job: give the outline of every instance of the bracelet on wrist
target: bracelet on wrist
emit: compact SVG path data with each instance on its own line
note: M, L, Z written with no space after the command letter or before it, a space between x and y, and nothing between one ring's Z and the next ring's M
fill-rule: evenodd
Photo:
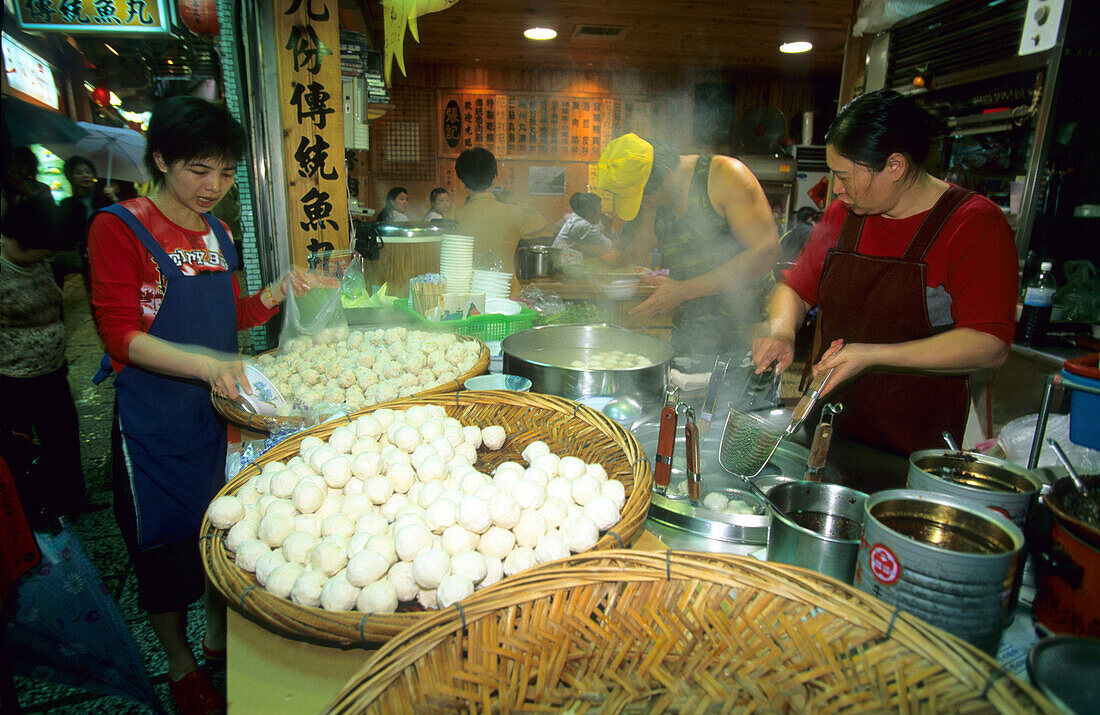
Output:
M278 305L280 301L276 300L270 286L267 286L264 291L264 296L267 298L271 305L271 307Z

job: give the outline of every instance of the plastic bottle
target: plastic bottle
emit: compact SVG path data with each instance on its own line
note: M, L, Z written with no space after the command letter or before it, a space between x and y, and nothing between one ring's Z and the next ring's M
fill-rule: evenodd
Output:
M1052 273L1052 263L1042 262L1038 275L1025 285L1022 310L1017 326L1015 339L1017 343L1028 345L1038 344L1042 342L1048 328L1053 304L1053 298L1057 285Z

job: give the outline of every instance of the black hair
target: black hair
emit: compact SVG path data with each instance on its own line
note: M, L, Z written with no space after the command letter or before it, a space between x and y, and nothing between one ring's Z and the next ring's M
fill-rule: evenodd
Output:
M602 201L598 195L588 192L577 192L570 197L569 203L574 212L583 217L593 212L599 212L602 207Z
M660 189L669 175L680 165L680 152L670 144L661 140L645 139L653 148L653 161L650 175L643 190L643 194L652 194Z
M58 248L60 234L56 206L51 198L43 195L34 195L26 197L18 197L7 204L2 220L2 234L15 241L25 250L36 249L47 249L54 250Z
M12 151L12 158L16 167L21 168L37 170L39 163L39 159L28 146L16 146Z
M95 166L92 161L85 157L78 155L74 155L65 160L63 167L63 173L67 179L71 182L76 170L79 166L84 166L90 169L93 174L98 174Z
M477 147L463 151L455 161L455 172L460 181L469 189L475 191L485 191L491 186L497 175L497 162L492 152L481 147Z
M795 214L797 220L808 223L817 220L821 214L816 209L806 206L805 206L798 209Z
M408 191L403 187L393 187L387 192L386 205L389 206L403 193L408 195Z
M841 109L825 136L825 142L844 158L877 172L883 170L890 156L897 153L907 157L909 161L907 177L915 173L928 156L935 123L931 115L911 98L892 90L884 89L866 93L854 99Z
M430 203L434 206L439 196L445 194L449 194L448 190L442 187L438 187L431 190L430 195L429 194Z
M175 96L162 101L154 109L146 135L147 143L145 163L156 184L164 181L164 174L157 168L153 153L159 153L166 166L179 161L190 161L196 159L220 159L231 164L241 159L246 153L247 138L240 124L225 107L201 98L188 96Z

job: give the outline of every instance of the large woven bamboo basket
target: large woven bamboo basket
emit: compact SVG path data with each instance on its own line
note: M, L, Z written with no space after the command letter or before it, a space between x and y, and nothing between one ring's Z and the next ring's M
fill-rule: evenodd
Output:
M563 398L538 394L503 391L463 391L445 395L399 399L305 430L277 444L220 490L219 496L234 493L269 461L286 461L297 453L302 438L311 435L326 439L337 427L348 424L360 415L382 408L406 409L414 405L432 404L442 406L449 415L466 424L503 426L508 434L505 444L497 451L479 450L478 470L490 471L505 460L521 461L520 450L535 439L544 441L554 452L567 453L604 466L609 478L623 482L627 498L618 523L601 537L594 548L598 550L628 546L642 530L650 502L652 475L647 458L632 435L601 413ZM224 544L225 531L214 528L205 517L201 527L200 543L205 569L212 583L234 607L266 627L281 634L326 645L346 646L384 642L404 629L430 617L433 612L422 610L382 614L334 611L305 607L271 594L258 585L254 575L239 569Z
M570 712L648 713L653 712L903 712L1056 712L1051 703L969 644L862 592L807 570L730 555L614 550L579 555L540 566L475 594L407 630L378 650L325 708L331 713Z
M303 425L304 418L299 416L270 416L257 414L246 410L238 403L212 393L211 400L216 411L229 422L237 426L260 432L278 431L285 428L297 428ZM488 348L484 342L469 336L455 335L459 340L473 340L480 344L478 359L470 370L456 378L440 385L411 395L411 400L431 395L451 393L461 389L469 378L486 373L491 359Z

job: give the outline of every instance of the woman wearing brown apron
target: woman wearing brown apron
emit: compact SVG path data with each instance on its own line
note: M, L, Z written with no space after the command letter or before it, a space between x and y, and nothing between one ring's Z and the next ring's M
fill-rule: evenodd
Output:
M960 443L969 405L967 374L1000 366L1006 360L1013 335L1018 265L1013 234L1000 208L984 197L935 178L919 167L929 152L931 119L913 100L887 89L863 94L842 109L826 136L826 153L838 198L827 210L796 264L785 272L770 300L766 334L753 342L754 360L760 372L772 364L785 370L794 359L794 335L811 309L819 308L816 332L809 363L811 372L836 369L827 388L829 399L845 403L836 430L868 455L882 453L905 457L915 450L943 447L942 432L949 431ZM905 484L904 460L886 460L880 466L853 464L842 470L850 483L869 491Z

